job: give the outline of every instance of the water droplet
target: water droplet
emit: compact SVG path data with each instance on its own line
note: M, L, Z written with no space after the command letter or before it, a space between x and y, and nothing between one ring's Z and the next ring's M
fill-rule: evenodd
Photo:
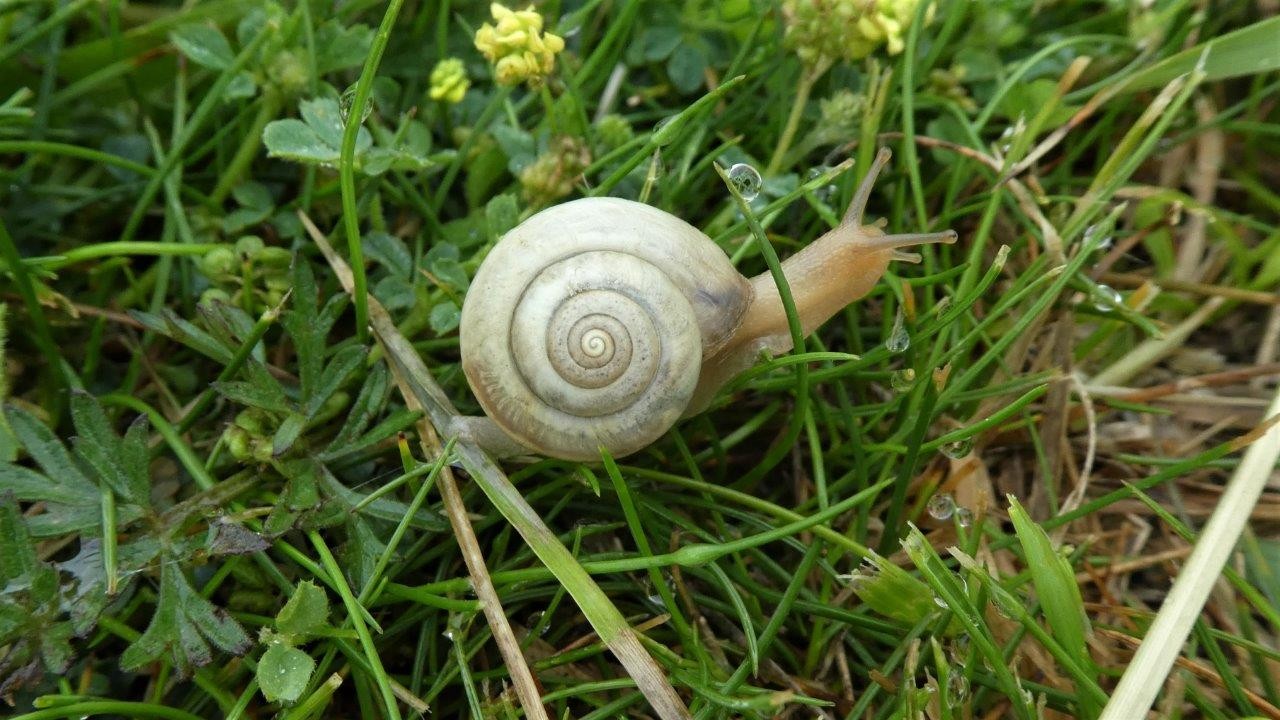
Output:
M760 173L751 165L744 163L738 163L731 166L727 172L728 179L738 193L747 201L754 200L759 194L763 182Z
M967 528L971 526L973 519L973 515L972 511L964 507L957 507L955 511L955 518L960 527Z
M928 502L926 509L929 515L935 519L940 520L947 520L956 512L956 505L953 496L944 492L935 494Z
M885 342L886 348L893 353L901 353L908 349L910 345L910 337L905 326L905 316L901 307L899 307L889 336Z
M1102 312L1109 312L1124 303L1122 295L1115 289L1105 284L1100 284L1094 287L1092 294L1092 301L1095 308Z
M936 605L943 609L949 609L948 603L942 597L935 595L933 599Z
M341 119L345 124L355 103L357 91L356 85L350 85L342 94L339 100L339 108ZM372 100L370 97L366 102L361 117L361 123L367 120L372 111Z
M814 197L821 201L826 202L835 194L836 188L834 184L823 184L812 190ZM807 183L811 183L817 180L826 173L830 171L830 167L825 165L812 168L808 171L806 181Z
M940 449L943 454L952 459L960 459L970 454L974 447L974 439L969 437L944 444Z
M1095 223L1085 228L1082 239L1087 250L1108 250L1112 245L1114 238L1110 235L1099 237L1103 231L1101 227Z
M890 386L896 392L902 393L911 390L915 382L916 374L913 368L906 368L894 372L890 378Z
M455 632L451 627L442 632L442 636L451 641L454 641L455 637Z
M960 700L966 697L969 691L969 680L960 674L954 673L948 676L947 689L949 695L952 700Z

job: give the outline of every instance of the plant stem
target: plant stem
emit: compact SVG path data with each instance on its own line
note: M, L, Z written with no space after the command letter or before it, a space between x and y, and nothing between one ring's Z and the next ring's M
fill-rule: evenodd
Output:
M362 344L368 339L367 281L365 272L355 190L355 148L359 130L364 121L364 109L369 101L373 81L389 40L390 33L404 0L390 0L357 83L354 101L346 119L339 159L339 176L343 210L343 220L355 285L353 295L357 336Z
M257 113L240 146L220 178L209 199L210 204L217 206L221 205L240 178L253 162L261 146L262 133L266 125L278 115L283 103L282 95L269 87L265 92Z
M780 170L784 156L792 143L796 134L813 86L826 72L831 66L831 61L824 58L812 67L806 67L802 72L796 94L785 127L772 156L765 170L765 175L774 175Z

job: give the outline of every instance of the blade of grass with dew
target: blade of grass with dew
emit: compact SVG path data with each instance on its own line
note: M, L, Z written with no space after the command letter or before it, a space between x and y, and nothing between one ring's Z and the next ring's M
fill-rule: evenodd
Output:
M964 628L978 651L986 660L1012 707L1013 715L1021 720L1033 720L1037 715L1029 699L1024 697L1021 681L1010 669L998 644L992 635L983 615L966 594L956 574L949 569L920 530L912 525L907 536L903 541L903 549L921 573L923 579Z

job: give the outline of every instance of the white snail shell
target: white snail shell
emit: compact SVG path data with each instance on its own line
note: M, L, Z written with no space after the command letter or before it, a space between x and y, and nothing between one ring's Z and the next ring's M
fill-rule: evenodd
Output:
M719 248L695 228L672 215L643 204L615 198L588 198L561 204L537 213L504 236L484 261L468 291L461 315L460 335L463 370L485 413L519 443L546 455L577 460L598 459L601 446L617 457L629 454L655 441L683 414L697 384L702 360L725 343L737 326L751 299L751 287Z

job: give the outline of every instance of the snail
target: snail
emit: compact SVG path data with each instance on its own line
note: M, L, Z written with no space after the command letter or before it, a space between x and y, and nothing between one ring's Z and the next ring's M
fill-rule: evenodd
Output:
M756 362L762 352L780 354L793 348L786 315L771 274L745 278L711 239L685 221L651 206L623 199L598 197L571 201L538 212L504 235L482 263L466 295L461 314L460 337L462 370L487 417L462 417L451 430L502 456L537 454L572 460L599 459L601 446L616 458L634 453L659 438L679 419L703 411L723 385ZM919 260L897 249L915 244L956 241L956 232L885 235L878 225L862 225L862 217L875 179L890 157L883 148L858 188L841 223L782 263L805 336L847 305L868 293L894 259Z

